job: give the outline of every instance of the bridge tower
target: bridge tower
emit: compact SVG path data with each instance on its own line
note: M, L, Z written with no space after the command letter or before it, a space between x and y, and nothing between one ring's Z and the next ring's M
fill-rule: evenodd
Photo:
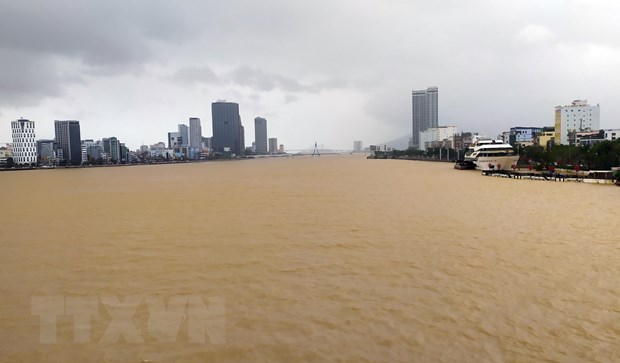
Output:
M313 158L317 158L320 157L320 154L317 144L316 140L315 142L314 149L312 154Z

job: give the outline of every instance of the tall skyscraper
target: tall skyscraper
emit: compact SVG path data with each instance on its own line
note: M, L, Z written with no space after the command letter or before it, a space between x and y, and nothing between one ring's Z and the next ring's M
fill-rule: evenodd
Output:
M265 154L268 152L267 121L266 119L259 117L254 118L255 126L255 152L259 154Z
M202 135L201 122L200 118L195 118L193 117L189 119L189 146L198 150L202 150Z
M243 154L245 150L244 133L239 112L239 105L235 103L223 101L212 102L212 126L213 130L212 145L213 152L223 152L226 150L236 154Z
M24 119L19 119L19 120L11 122L11 126L13 143L13 158L15 164L29 164L37 162L37 152L35 136L35 122Z
M416 90L412 91L412 146L420 149L420 133L430 128L436 128L438 125L438 87L430 87L425 90Z
M62 158L70 164L76 165L80 165L82 160L81 143L80 128L79 121L70 120L68 121L63 121L55 120L55 140L59 149L61 150Z

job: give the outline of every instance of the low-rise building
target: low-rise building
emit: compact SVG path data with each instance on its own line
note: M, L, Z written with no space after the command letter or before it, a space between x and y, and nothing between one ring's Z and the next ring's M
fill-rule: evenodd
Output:
M611 141L615 141L616 139L620 139L620 129L606 129L602 130L604 133L604 138L607 140Z
M206 151L211 151L212 145L212 138L210 137L202 137L202 148L208 150Z
M497 139L502 140L503 143L510 143L510 131L505 131L498 135Z
M454 138L457 132L457 126L440 126L435 128L430 128L424 131L420 132L419 139L420 146L425 150L429 148L441 147L442 148L454 148L455 146Z
M96 144L88 147L87 152L87 158L92 161L102 161L107 159L107 156L103 147L101 144Z
M543 127L541 131L535 134L534 140L534 144L539 145L537 146L542 146L545 150L555 145L555 127Z
M56 159L56 155L55 150L56 149L54 140L50 139L42 139L37 141L37 155L38 163L45 165L49 165L53 163Z
M460 150L464 150L469 148L480 135L478 132L461 132L460 134L456 134L454 137L454 149Z
M531 146L535 141L535 135L543 130L541 127L525 127L520 126L516 127L513 127L510 129L508 142L512 145L515 146L519 145L524 146Z
M5 158L12 157L13 155L13 151L5 147L0 147L0 158Z
M277 142L277 138L270 138L268 139L269 153L274 154L275 152L276 154L278 150L277 146L278 144Z
M569 145L578 145L576 146L590 145L605 140L604 136L602 131L597 130L595 131L587 131L583 132L571 131L568 133L568 137Z

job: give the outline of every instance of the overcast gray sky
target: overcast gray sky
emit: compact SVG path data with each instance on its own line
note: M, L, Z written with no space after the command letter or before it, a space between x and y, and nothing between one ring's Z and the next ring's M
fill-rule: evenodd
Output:
M211 102L222 99L239 103L248 146L254 139L253 117L267 117L269 137L275 137L289 149L305 148L317 141L327 147L351 149L353 140L362 139L365 145L386 141L411 133L411 90L439 86L439 124L459 126L460 130L485 131L490 137L511 126L552 125L554 106L582 98L601 105L601 127L620 127L620 21L620 0L514 1L486 0L383 1L357 0L305 1L276 0L248 1L78 0L0 0L0 123L0 142L11 142L9 122L21 117L36 121L37 138L53 138L53 119L78 119L81 123L82 138L118 137L131 148L166 140L167 133L192 117L201 117L204 136L211 136Z

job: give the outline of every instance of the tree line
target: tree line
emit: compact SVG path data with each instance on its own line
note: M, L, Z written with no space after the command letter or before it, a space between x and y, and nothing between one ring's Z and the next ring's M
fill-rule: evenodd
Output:
M546 149L541 146L536 145L523 147L515 147L515 151L520 154L519 165L552 165L559 168L593 170L610 170L611 168L620 166L620 139L612 141L602 141L589 145L578 146L572 145L555 145L551 146Z
M620 139L612 141L605 140L589 145L578 146L574 145L553 145L545 149L540 145L526 146L514 146L514 152L520 156L517 166L524 167L532 166L538 169L543 169L547 166L553 166L557 168L588 170L609 170L613 167L620 167ZM430 148L426 150L421 150L412 147L405 150L377 151L373 157L380 158L428 158L448 160L462 160L467 150L459 150L444 148Z

